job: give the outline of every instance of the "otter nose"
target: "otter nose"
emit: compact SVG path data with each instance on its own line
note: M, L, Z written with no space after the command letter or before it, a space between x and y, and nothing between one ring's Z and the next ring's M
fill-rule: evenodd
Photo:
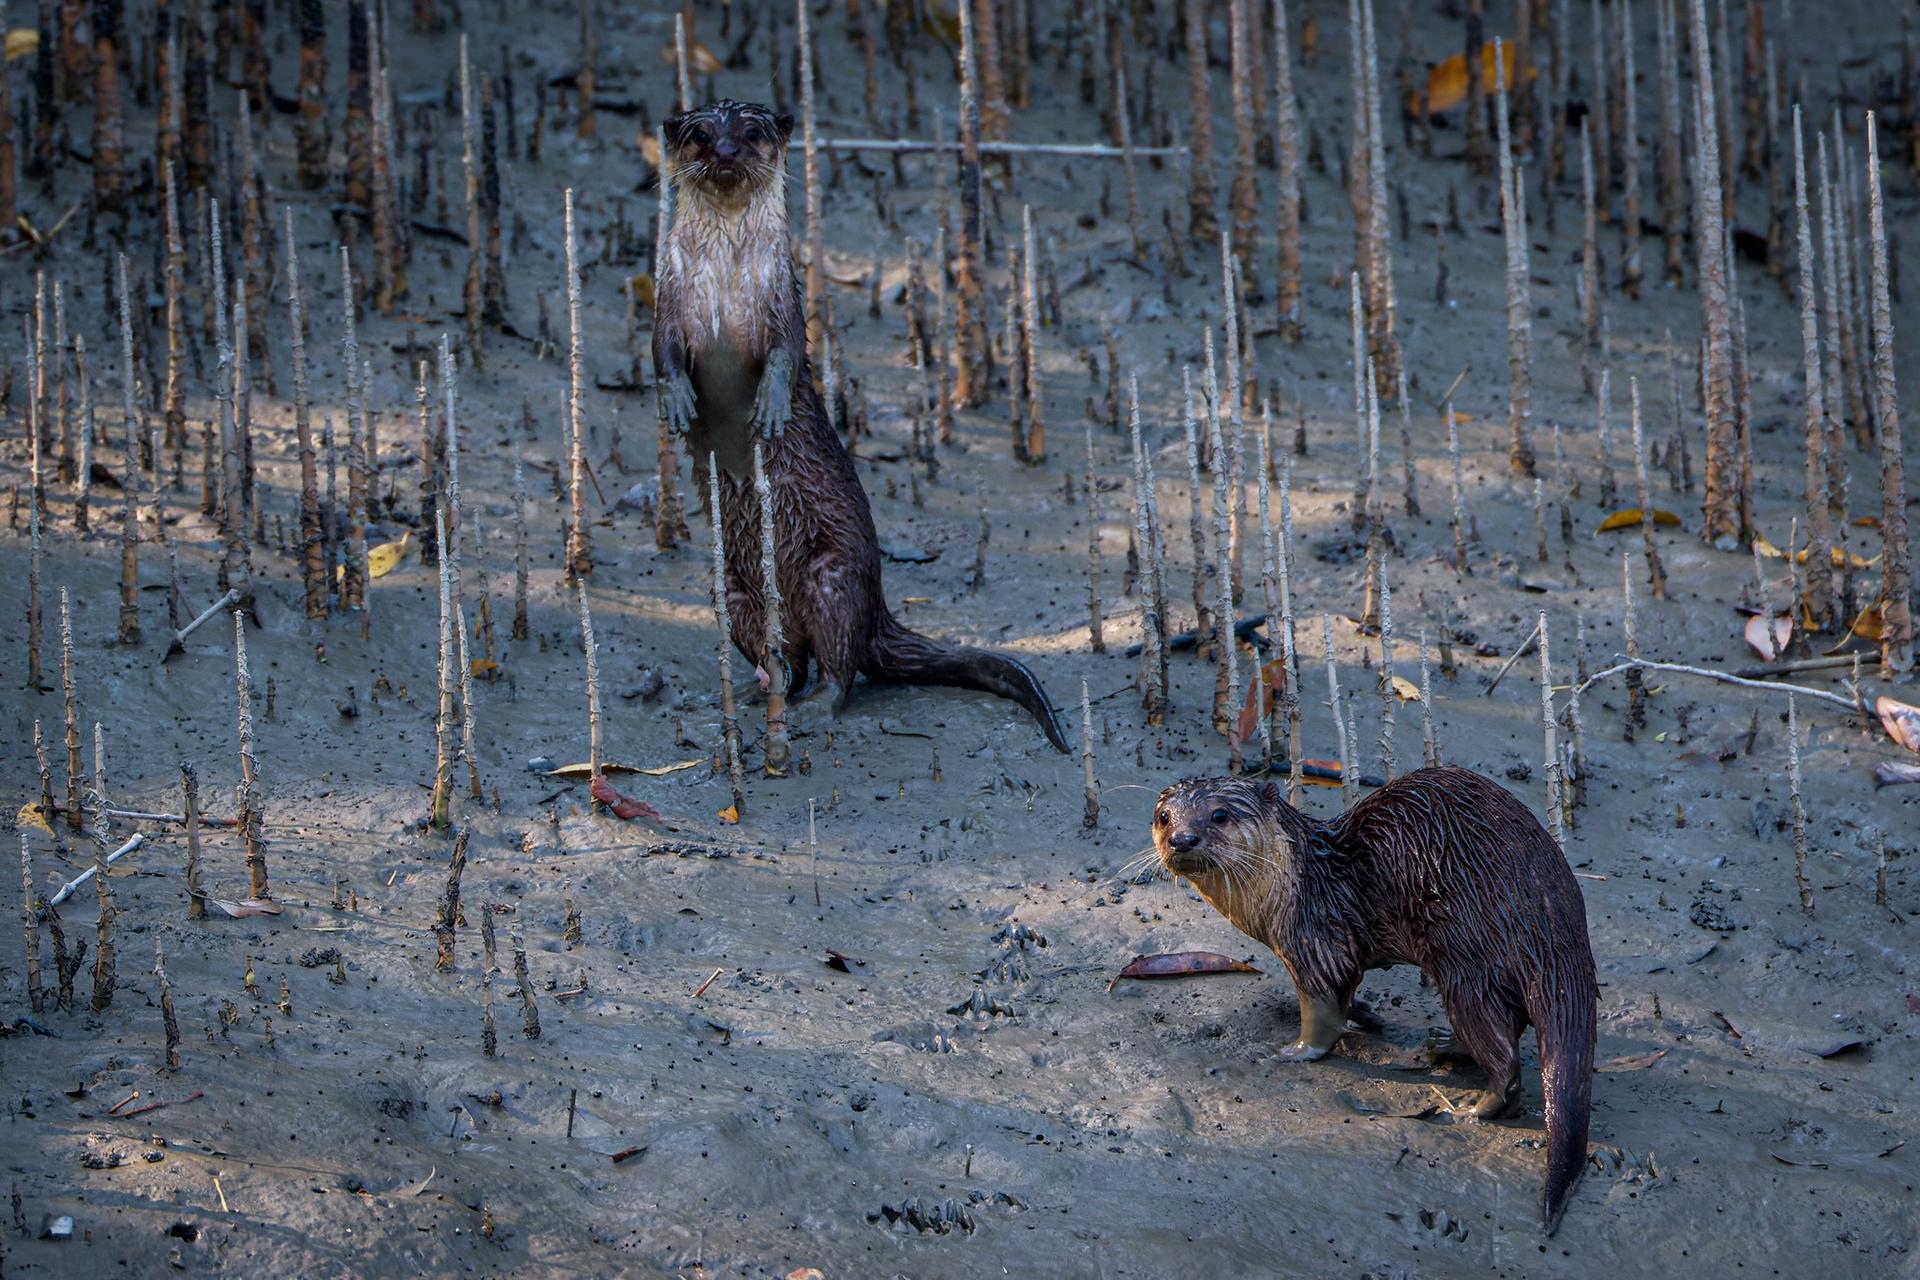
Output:
M1179 852L1189 852L1196 848L1201 842L1201 838L1198 832L1190 830L1182 830L1174 833L1170 838L1169 842L1174 849Z
M723 160L731 160L739 156L739 147L732 139L724 137L717 141L714 147L714 153L717 158Z

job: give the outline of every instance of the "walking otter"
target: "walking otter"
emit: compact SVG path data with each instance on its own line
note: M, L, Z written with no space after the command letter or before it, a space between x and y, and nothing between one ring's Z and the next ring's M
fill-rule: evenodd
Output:
M1506 790L1478 774L1456 768L1428 768L1397 778L1331 822L1321 823L1288 806L1277 787L1240 778L1192 778L1163 791L1152 822L1156 849L1168 872L1186 879L1239 929L1272 948L1296 983L1301 1011L1301 1037L1280 1055L1300 1062L1322 1057L1343 1033L1364 970L1415 964L1435 983L1459 1045L1489 1072L1489 1087L1471 1111L1479 1119L1501 1115L1518 1099L1518 1036L1531 1023L1538 1033L1549 1152L1541 1212L1546 1233L1554 1232L1585 1162L1596 1017L1596 981L1582 894L1560 851L1530 811Z
M760 438L774 507L776 571L784 604L785 656L795 690L804 687L812 658L838 690L833 709L845 710L856 673L878 682L968 687L1013 700L1031 712L1056 750L1068 751L1063 731L1037 678L1011 657L972 648L948 647L896 621L884 601L877 537L869 505L849 457L830 425L810 370L801 300L788 243L784 159L793 119L760 106L725 100L668 118L663 125L675 197L673 224L658 255L653 352L663 415L671 428L688 436L704 506L710 457L717 462L733 643L749 660L764 663L759 508L751 479L753 441Z

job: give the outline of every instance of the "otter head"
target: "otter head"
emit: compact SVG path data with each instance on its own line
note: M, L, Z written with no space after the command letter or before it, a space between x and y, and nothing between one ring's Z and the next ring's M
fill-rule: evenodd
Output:
M664 133L675 184L683 190L696 192L723 206L743 205L784 176L784 156L793 125L792 116L765 107L726 99L698 109L677 114L664 121Z
M1191 879L1255 868L1271 861L1271 843L1276 839L1271 807L1280 801L1279 792L1269 784L1258 784L1239 777L1187 779L1164 790L1157 801L1152 827L1156 850L1169 873Z

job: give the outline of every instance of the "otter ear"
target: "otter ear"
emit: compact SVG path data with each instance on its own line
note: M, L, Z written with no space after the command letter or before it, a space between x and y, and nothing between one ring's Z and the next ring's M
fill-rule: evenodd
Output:
M774 123L779 133L781 145L785 145L791 138L794 125L794 119L790 113L782 112L774 115Z
M667 145L676 149L682 145L684 130L693 113L683 112L668 116L662 123L662 129Z

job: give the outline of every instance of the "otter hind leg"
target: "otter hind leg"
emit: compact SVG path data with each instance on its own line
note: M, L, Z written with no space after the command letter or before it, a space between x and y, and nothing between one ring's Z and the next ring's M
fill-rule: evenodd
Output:
M1366 1002L1356 998L1349 1003L1346 1021L1354 1029L1365 1032L1378 1033L1385 1029L1385 1020Z
M1519 1096L1518 1039L1524 1024L1520 1016L1499 1004L1496 993L1463 990L1457 986L1443 989L1443 1001L1452 1022L1455 1047L1473 1058L1488 1073L1488 1086L1468 1109L1475 1119L1493 1119L1512 1110Z
M1326 1055L1346 1028L1346 1002L1337 996L1300 989L1298 993L1301 1014L1299 1039L1280 1050L1278 1056L1287 1061L1313 1061Z

